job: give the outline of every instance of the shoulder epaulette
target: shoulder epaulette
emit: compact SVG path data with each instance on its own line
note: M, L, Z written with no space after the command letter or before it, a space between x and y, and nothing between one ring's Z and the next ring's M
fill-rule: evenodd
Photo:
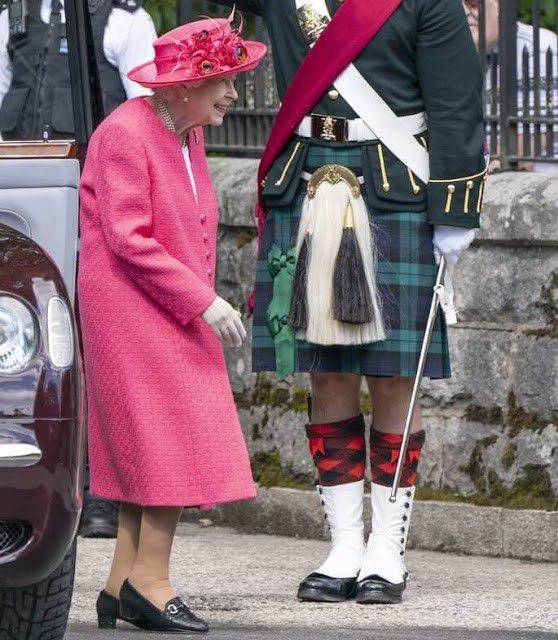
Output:
M113 5L115 8L119 8L129 12L133 13L143 6L145 0L113 0Z

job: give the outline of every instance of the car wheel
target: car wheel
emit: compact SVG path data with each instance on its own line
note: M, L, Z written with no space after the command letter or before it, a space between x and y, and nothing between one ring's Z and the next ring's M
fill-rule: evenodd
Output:
M57 569L41 582L24 588L10 589L0 589L0 637L12 640L55 640L62 639L65 634L72 596L74 580L76 553L76 544L75 540L64 559Z

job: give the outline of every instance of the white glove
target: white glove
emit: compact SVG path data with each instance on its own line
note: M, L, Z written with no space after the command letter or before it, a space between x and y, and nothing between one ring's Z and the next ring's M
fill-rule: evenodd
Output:
M208 324L222 341L232 346L240 347L246 338L246 331L241 320L240 312L235 310L229 303L222 298L218 296L214 301L201 315L202 319Z
M462 251L468 248L471 243L474 239L476 234L476 229L469 229L460 227L440 225L435 225L433 239L435 260L438 265L442 254L449 264L456 264Z

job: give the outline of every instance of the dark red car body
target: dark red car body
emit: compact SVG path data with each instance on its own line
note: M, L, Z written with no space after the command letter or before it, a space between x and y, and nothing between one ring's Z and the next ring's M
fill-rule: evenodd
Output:
M0 444L23 438L36 444L41 457L22 466L3 466L0 458L0 521L17 521L26 523L25 537L17 548L0 557L0 588L25 586L40 582L60 564L74 540L82 503L82 483L85 437L83 383L77 330L73 325L74 346L72 363L66 368L56 368L49 359L46 342L47 330L47 307L50 297L57 296L72 308L62 277L51 259L42 248L22 233L0 224L0 294L16 297L34 312L39 332L39 343L33 358L22 373L0 375Z

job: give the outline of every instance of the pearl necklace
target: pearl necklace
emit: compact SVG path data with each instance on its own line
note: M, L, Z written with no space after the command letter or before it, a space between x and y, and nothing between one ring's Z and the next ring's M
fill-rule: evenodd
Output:
M156 95L154 98L155 110L169 131L170 131L178 137L182 147L187 146L187 133L185 133L178 135L176 131L176 126L167 105L166 101L159 96Z

